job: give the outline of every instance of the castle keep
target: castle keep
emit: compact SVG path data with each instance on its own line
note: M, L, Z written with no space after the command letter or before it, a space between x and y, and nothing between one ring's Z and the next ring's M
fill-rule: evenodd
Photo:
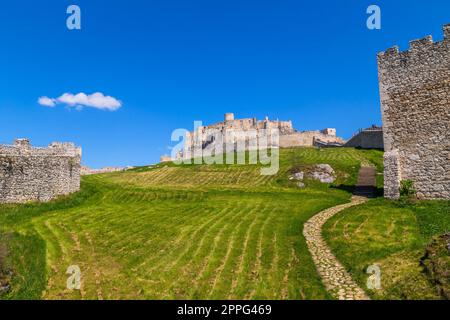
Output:
M444 27L444 40L440 42L433 42L431 35L421 40L411 41L409 51L399 52L399 47L394 47L378 55L379 81L385 153L385 170L384 174L385 182L385 197L394 199L399 197L399 187L402 180L412 180L417 191L417 197L424 199L450 199L450 24Z
M249 149L249 145L257 145L261 137L274 129L278 130L279 140L278 147L289 147L312 146L319 142L323 144L333 143L342 145L345 141L336 136L336 129L332 128L324 129L320 131L307 131L299 132L294 129L291 121L268 120L267 116L264 120L259 121L255 118L234 119L234 113L226 113L224 117L224 121L208 126L200 126L193 132L188 132L186 136L184 149L180 157L189 158L194 154L194 150L212 148L216 142L218 132L222 143L228 143L235 144L244 143Z
M80 190L80 172L81 150L71 143L52 143L46 148L40 148L32 147L27 139L19 139L14 142L14 145L0 145L0 203L22 203L30 201L48 201L60 195L66 195Z

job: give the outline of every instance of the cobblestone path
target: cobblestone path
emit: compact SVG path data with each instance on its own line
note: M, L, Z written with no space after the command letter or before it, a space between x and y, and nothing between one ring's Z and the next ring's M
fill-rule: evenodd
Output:
M326 221L344 209L361 204L369 200L367 198L373 196L373 192L375 181L375 170L371 167L361 167L359 174L358 182L350 203L339 205L325 210L319 213L306 222L304 226L303 233L306 239L307 245L317 269L325 286L332 296L340 300L368 300L369 298L365 292L354 282L350 275L336 258L326 243L322 236L322 228Z

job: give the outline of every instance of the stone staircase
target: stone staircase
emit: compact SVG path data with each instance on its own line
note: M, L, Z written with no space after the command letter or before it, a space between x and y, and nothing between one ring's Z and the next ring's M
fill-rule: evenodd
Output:
M375 197L376 191L376 168L369 166L362 166L359 171L358 181L355 187L354 194L356 196L371 198Z

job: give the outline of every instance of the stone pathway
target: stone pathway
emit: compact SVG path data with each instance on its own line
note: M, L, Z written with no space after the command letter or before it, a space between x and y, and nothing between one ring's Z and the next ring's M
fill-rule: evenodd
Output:
M361 204L367 201L369 197L372 197L375 189L375 169L371 167L361 167L359 174L358 182L350 203L339 205L325 210L317 214L305 223L303 231L303 235L305 236L308 248L312 256L313 260L325 286L332 296L340 300L370 300L367 295L353 280L350 275L336 258L326 243L322 236L322 228L326 221L344 209Z

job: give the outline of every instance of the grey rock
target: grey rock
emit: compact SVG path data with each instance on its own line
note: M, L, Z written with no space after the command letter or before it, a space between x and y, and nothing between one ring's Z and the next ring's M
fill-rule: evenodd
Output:
M301 172L297 172L293 174L292 178L296 180L303 180L304 178L304 172L300 171Z
M336 180L335 173L334 169L329 165L327 164L320 164L315 166L314 171L311 172L310 175L311 178L319 181L322 183L332 183Z
M1 286L0 287L0 294L2 294L6 293L10 290L10 286L8 283L7 285Z

